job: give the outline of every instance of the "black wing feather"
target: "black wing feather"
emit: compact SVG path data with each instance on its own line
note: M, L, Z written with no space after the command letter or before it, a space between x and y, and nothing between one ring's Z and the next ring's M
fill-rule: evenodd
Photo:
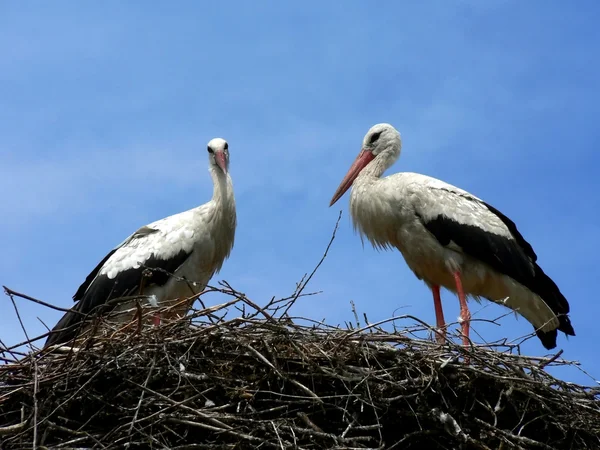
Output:
M444 215L439 215L431 220L423 221L424 226L432 233L441 245L446 246L453 242L462 248L465 253L487 264L499 272L512 278L540 296L557 316L559 321L558 330L568 335L576 335L567 315L570 309L568 302L555 283L547 276L536 262L537 256L532 247L523 237L516 227L515 223L495 208L483 202L479 202L502 221L510 231L514 239L508 238L487 232L480 227L459 223ZM547 332L537 331L538 336L547 349L556 347L557 330ZM471 201L478 201L464 197Z
M115 249L99 264L80 287L74 297L78 302L72 309L63 316L53 329L44 346L64 343L74 338L78 333L79 327L86 316L91 315L105 314L115 307L116 303L110 301L121 297L138 294L143 280L144 287L155 285L162 286L166 284L170 277L185 261L190 256L191 252L181 251L167 260L158 258L153 255L140 267L136 269L132 268L118 273L114 280L105 275L97 276L102 266L117 249Z
M537 256L532 247L524 238L518 230L515 223L510 219L498 210L489 204L484 202L479 202L482 204L491 212L497 216L507 227L521 248L527 256L531 258L532 262L537 261Z
M73 300L77 301L81 300L103 266L114 253L120 248L132 241L132 240L141 238L157 232L159 230L145 226L139 229L121 244L109 252L92 271L81 285L73 296Z
M102 275L96 278L80 301L81 305L80 310L83 314L88 314L96 308L105 304L114 299L126 296L138 294L143 281L145 288L154 285L163 286L168 280L171 274L175 272L191 254L182 250L177 254L168 260L157 258L153 255L141 266L136 269L132 268L121 272L113 279L109 279L107 275ZM143 276L145 271L147 276Z
M84 295L88 288L96 277L102 267L112 255L116 252L119 246L108 253L102 260L86 278L84 282L81 285L76 292L73 297L73 301L78 301L82 299Z

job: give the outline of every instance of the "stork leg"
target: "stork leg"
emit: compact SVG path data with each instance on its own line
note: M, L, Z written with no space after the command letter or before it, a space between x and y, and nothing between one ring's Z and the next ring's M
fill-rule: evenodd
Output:
M152 319L154 327L155 326L159 326L161 323L161 317L160 313L156 312L155 314L154 312Z
M463 346L468 347L470 343L469 338L469 334L471 315L468 307L459 272L457 270L454 275L458 297L459 297L460 307L460 316L463 339Z
M440 290L440 286L434 285L432 288L436 318L436 327L437 325L436 340L441 344L445 343L446 333L446 325L445 321L442 307L441 302Z

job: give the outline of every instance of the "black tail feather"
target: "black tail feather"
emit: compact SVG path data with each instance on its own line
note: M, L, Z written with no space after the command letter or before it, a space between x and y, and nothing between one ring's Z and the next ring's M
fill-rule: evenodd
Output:
M536 330L536 334L542 343L545 348L549 350L556 347L556 343L558 331L565 333L565 335L575 336L575 332L571 324L569 317L565 314L556 315L559 321L559 326L558 328L548 332L545 332L540 330Z
M510 231L519 247L520 252L511 247L512 242L505 243L505 247L499 245L498 236L493 236L497 244L491 253L498 257L495 253L498 249L511 250L502 254L501 264L493 260L488 262L491 266L514 279L542 298L542 299L554 313L559 321L558 331L562 331L567 335L575 336L575 332L567 315L570 310L568 301L551 278L547 276L537 263L537 256L532 247L524 238L517 229L515 223L489 204L483 203L487 208L499 218L500 218ZM555 348L556 344L557 332L555 330L550 332L536 331L537 335L547 349ZM520 257L525 255L528 259L526 263L527 270L522 270L523 266L519 261L525 261ZM533 264L533 274L529 268L529 264ZM515 267L522 268L514 271ZM502 261L508 261L504 265Z
M570 310L569 303L553 280L545 274L541 267L535 264L535 274L533 280L527 287L540 296L548 306L557 316L559 323L557 330L564 333L571 336L575 336L575 332L568 316ZM547 349L555 348L556 344L557 331L548 332L537 331L537 335Z
M568 316L570 310L569 303L553 280L545 274L541 267L536 264L534 267L535 273L531 283L526 286L541 297L548 306L556 315L560 324L557 329L547 332L537 330L536 334L545 348L549 350L556 347L557 331L561 331L567 335L575 336L575 332Z
M557 328L548 332L545 332L540 330L536 330L536 335L540 340L542 344L546 349L550 350L556 347L557 333Z

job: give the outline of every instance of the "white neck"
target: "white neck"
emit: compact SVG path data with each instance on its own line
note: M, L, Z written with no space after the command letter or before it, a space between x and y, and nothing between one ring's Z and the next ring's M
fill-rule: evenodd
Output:
M371 161L360 173L356 179L365 178L380 178L385 171L398 159L399 152L389 151L384 150Z
M350 210L354 228L359 231L362 241L365 236L375 248L385 249L395 244L388 239L395 233L390 234L387 219L390 215L390 203L386 195L382 196L378 194L386 194L390 190L377 188L385 181L380 177L398 158L400 152L382 151L359 174L353 184L350 199ZM379 195L377 201L373 201L375 192Z
M215 273L219 271L223 262L229 255L233 247L237 222L233 184L230 175L224 173L220 168L212 166L208 168L214 183L213 196L211 201L206 204L199 207L197 211L203 211L203 222L210 231L215 243L213 258ZM208 209L202 209L208 206Z
M212 165L209 169L213 183L213 194L212 201L223 208L224 210L233 209L235 212L235 201L232 181L230 175L224 173L220 168L212 167Z

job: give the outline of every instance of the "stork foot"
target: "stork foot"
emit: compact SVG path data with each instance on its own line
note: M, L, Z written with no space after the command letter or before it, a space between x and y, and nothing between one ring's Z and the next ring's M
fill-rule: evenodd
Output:
M153 316L152 321L154 326L160 326L161 322L161 317L160 313L156 312L158 313L154 313Z

